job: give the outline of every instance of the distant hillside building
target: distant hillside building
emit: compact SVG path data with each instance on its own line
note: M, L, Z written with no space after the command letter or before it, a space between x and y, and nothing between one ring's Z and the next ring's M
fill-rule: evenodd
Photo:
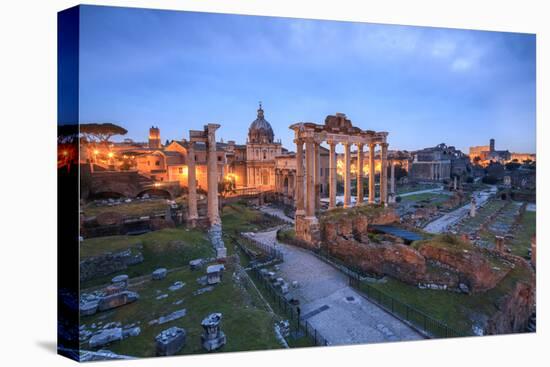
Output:
M490 139L490 143L489 146L480 146L470 147L469 152L469 157L472 162L478 158L482 163L492 161L499 162L503 163L511 160L511 153L507 150L495 150L495 139Z
M409 174L409 178L417 180L441 181L450 179L453 176L463 176L468 175L471 171L468 158L464 153L452 146L448 146L443 143L435 147L427 148L418 151L412 152L413 159L410 165Z

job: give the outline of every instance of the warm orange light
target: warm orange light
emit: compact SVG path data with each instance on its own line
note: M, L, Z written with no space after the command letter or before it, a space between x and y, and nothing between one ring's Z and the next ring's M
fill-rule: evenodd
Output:
M68 151L64 150L66 151L63 151L63 155L66 156L68 155Z
M96 148L93 152L95 155L99 154L99 152Z
M224 178L225 180L229 180L236 181L238 177L236 174L232 173L227 173L229 174L226 174Z
M108 155L109 158L113 158L114 154L113 152L109 152Z

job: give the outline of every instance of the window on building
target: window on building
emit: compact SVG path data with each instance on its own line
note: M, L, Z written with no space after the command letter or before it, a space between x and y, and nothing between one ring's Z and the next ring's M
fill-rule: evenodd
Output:
M160 161L155 161L155 165L158 166L160 166Z
M179 167L178 170L179 174L182 174L183 172L183 167Z
M217 159L220 163L222 159L222 157L220 156L218 156Z

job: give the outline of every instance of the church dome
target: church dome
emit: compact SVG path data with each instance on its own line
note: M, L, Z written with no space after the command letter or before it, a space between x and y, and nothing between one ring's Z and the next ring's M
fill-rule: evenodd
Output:
M251 124L249 128L248 137L248 141L251 143L273 143L274 139L274 135L273 130L270 124L264 117L264 113L261 102L257 111L257 118Z

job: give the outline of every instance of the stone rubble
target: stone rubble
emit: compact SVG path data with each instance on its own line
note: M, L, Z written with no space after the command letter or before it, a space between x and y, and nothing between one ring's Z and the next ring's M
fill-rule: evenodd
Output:
M186 340L186 330L175 326L168 329L164 330L155 337L156 345L156 354L159 356L168 356L173 355L177 353L185 346Z

